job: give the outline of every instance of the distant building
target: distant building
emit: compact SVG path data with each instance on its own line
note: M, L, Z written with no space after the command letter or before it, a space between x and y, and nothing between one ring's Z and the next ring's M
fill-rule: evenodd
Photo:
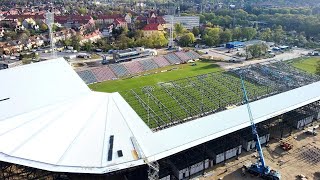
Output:
M164 17L158 16L156 17L147 18L147 24L158 24L165 25L166 23L166 21L162 18Z
M183 25L183 27L189 30L193 29L193 27L199 27L200 23L200 17L198 16L178 16L167 15L163 16L163 18L166 22L166 27L168 27L168 29L171 25L171 18L173 22L173 24L179 24L179 23Z
M82 37L82 40L81 38L80 43L81 45L85 43L86 42L90 42L88 41L93 42L97 42L97 40L101 39L103 37L100 31L98 30L95 31Z
M130 24L132 23L132 15L129 13L128 12L124 18L127 23Z
M147 24L142 30L145 37L149 37L153 35L153 34L162 33L164 32L164 27L160 24Z
M114 27L115 29L126 28L128 27L127 24L126 20L123 18L118 18L116 19L115 19L113 23L114 25Z
M67 28L77 28L77 29L81 28L85 28L94 26L94 22L95 23L92 17L88 15L67 15L65 16L55 16L54 19L55 22L60 24Z
M45 22L45 18L46 19L44 14L27 14L19 15L21 14L16 14L14 15L10 15L6 16L6 19L19 19L23 21L24 20L30 18L36 21L41 22Z
M226 48L230 49L242 47L245 45L243 43L238 41L233 41L235 42L230 42L226 43Z
M38 30L39 28L39 27L34 19L30 18L26 18L28 19L24 19L22 23L22 24L25 28Z
M123 17L119 14L115 14L111 15L99 15L97 18L96 22L99 24L111 24L113 23L115 19L120 18L121 18Z

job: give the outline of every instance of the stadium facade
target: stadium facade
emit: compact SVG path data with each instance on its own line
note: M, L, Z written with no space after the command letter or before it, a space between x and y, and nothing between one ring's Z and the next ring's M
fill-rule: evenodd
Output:
M5 170L11 165L20 165L25 167L43 170L48 172L93 175L114 173L134 168L149 167L149 176L153 171L159 171L161 179L184 179L214 165L241 154L242 149L249 150L253 148L252 138L246 136L250 124L246 107L243 105L197 118L165 129L155 131L148 126L119 93L103 93L91 91L73 69L62 59L56 59L0 71L0 80L2 85L0 91L0 150L1 172L4 178L11 175ZM275 134L281 132L281 136L291 132L294 126L298 129L311 122L319 117L320 82L312 82L312 83L254 101L251 104L254 120L258 124L261 134L261 141L268 143L272 129ZM285 114L294 111L299 114L294 116L282 116ZM274 128L270 124L283 124ZM279 117L285 120L278 123Z

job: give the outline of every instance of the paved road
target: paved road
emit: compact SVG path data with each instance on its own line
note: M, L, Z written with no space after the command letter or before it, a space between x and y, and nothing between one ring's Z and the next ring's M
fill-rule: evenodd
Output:
M275 56L276 57L264 59L259 60L255 60L245 61L241 63L220 62L217 62L217 64L222 68L226 70L235 68L249 65L253 64L266 62L274 60L280 61L278 60L288 60L300 57L306 55L309 51L305 49L297 48L296 48L292 50Z

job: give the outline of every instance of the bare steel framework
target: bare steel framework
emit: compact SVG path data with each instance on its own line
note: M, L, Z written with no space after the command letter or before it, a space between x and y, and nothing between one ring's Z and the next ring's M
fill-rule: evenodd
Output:
M318 76L312 75L297 69L281 61L277 61L269 64L259 64L236 69L226 72L210 73L192 77L188 77L172 81L161 83L157 85L144 87L140 89L133 89L127 92L121 93L127 101L132 107L146 123L149 127L155 131L163 129L187 121L212 114L229 108L243 104L243 98L242 98L239 75L242 74L245 79L245 84L248 88L249 100L253 101L283 92L309 84L320 80Z

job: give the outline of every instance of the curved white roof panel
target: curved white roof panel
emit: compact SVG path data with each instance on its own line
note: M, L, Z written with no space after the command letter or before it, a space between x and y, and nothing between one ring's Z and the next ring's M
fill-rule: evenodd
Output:
M9 98L9 100L1 101L0 106L0 120L34 110L41 107L79 96L86 93L90 93L90 89L85 85L75 72L71 70L67 62L63 60L59 59L57 60L52 60L39 63L26 65L0 71L0 100L3 99Z
M119 93L104 93L92 92L88 88L66 62L61 59L48 61L6 70L0 71L0 80L1 84L0 93L0 147L0 160L51 171L89 173L95 173L102 174L143 164L145 162L140 158L146 158L150 161L157 160L202 143L240 129L250 125L246 107L241 106L156 132L152 132ZM320 99L320 82L312 84L251 103L252 111L256 122L260 122L283 113L305 105ZM114 135L112 159L108 159L110 146L109 137ZM118 158L117 150L122 150L123 156ZM134 149L138 154L140 159L135 156Z

